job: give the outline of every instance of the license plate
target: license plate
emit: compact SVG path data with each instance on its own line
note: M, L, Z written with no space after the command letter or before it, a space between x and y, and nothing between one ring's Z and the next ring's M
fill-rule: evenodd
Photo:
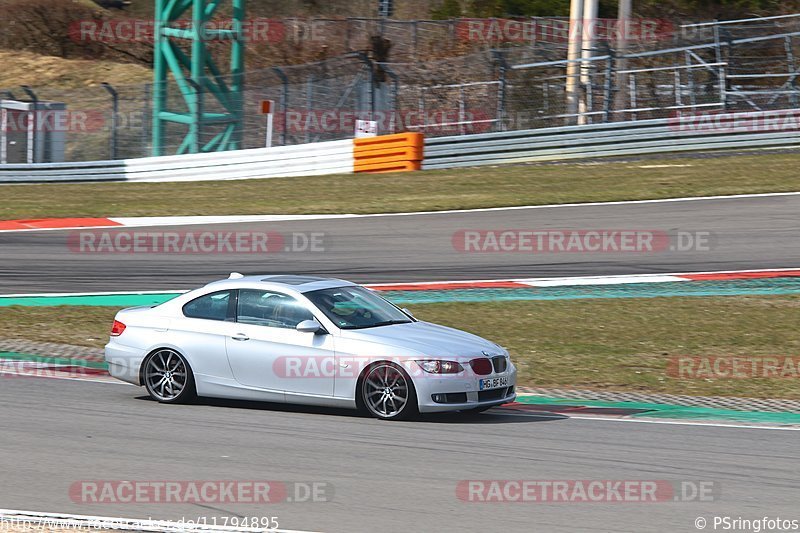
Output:
M506 377L501 377L481 379L479 381L479 390L486 390L498 388L507 387L509 382L507 375Z

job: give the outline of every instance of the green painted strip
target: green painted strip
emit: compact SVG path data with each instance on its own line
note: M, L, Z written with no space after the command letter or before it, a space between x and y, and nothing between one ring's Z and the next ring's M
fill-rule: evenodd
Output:
M681 296L716 296L800 294L800 278L771 278L767 279L646 283L611 285L598 285L503 289L471 289L412 291L388 291L382 294L398 305L457 302L471 302L551 300L668 297Z
M629 402L616 402L573 399L555 398L532 395L522 395L517 398L518 403L532 404L577 405L591 407L601 407L635 409L646 409L650 412L631 415L633 417L642 418L676 419L687 420L710 420L795 425L800 424L800 414L796 413L767 412L755 411L739 411L735 410L651 403Z
M161 294L138 294L116 295L72 296L48 297L24 297L18 298L0 297L0 307L17 306L92 306L127 307L156 305L168 301L181 293L163 293Z
M108 365L104 362L93 361L74 358L49 357L12 352L4 352L0 351L0 360L10 360L65 365L79 366L106 370Z

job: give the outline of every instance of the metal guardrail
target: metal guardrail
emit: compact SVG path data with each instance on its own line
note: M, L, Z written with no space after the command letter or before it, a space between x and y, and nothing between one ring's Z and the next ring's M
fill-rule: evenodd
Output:
M342 173L352 173L354 168L353 141L349 139L304 145L223 152L133 159L114 161L20 165L0 165L0 183L81 182L122 181L194 181L303 176Z
M658 119L432 138L425 139L423 169L436 169L529 162L731 149L800 147L800 109L778 111L717 114ZM0 165L0 183L131 181L193 181L305 176L353 172L355 163L353 141L346 140L264 149L94 162L21 165Z
M480 134L425 139L423 169L436 169L529 162L698 151L755 148L800 147L800 130L768 131L750 131L745 121L762 121L771 116L794 116L796 123L800 124L800 110L739 113L711 115L718 123L718 127L683 123L677 118L661 119Z
M121 161L98 161L96 162L64 163L14 164L0 165L0 183L49 182L91 182L114 181L125 181L125 164Z

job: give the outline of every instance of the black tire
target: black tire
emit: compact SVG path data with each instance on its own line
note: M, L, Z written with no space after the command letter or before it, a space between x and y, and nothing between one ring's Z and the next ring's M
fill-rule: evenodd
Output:
M142 366L142 382L151 398L161 403L173 404L182 403L190 403L196 399L196 391L195 382L192 370L185 358L175 350L165 348L155 351L146 357Z
M371 365L364 371L358 382L356 394L358 408L364 413L382 420L408 420L417 417L419 413L416 393L413 382L405 370L400 366L390 362L378 362Z

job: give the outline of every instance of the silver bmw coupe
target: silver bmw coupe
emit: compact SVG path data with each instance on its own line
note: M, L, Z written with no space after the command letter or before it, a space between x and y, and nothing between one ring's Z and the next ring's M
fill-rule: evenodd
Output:
M163 403L187 402L198 396L354 408L382 419L406 419L421 413L448 411L481 411L515 400L516 370L505 348L472 334L415 319L409 311L400 309L370 289L343 280L294 275L246 276L234 273L227 279L214 282L156 306L125 309L116 315L105 354L111 376L145 388L152 398Z

